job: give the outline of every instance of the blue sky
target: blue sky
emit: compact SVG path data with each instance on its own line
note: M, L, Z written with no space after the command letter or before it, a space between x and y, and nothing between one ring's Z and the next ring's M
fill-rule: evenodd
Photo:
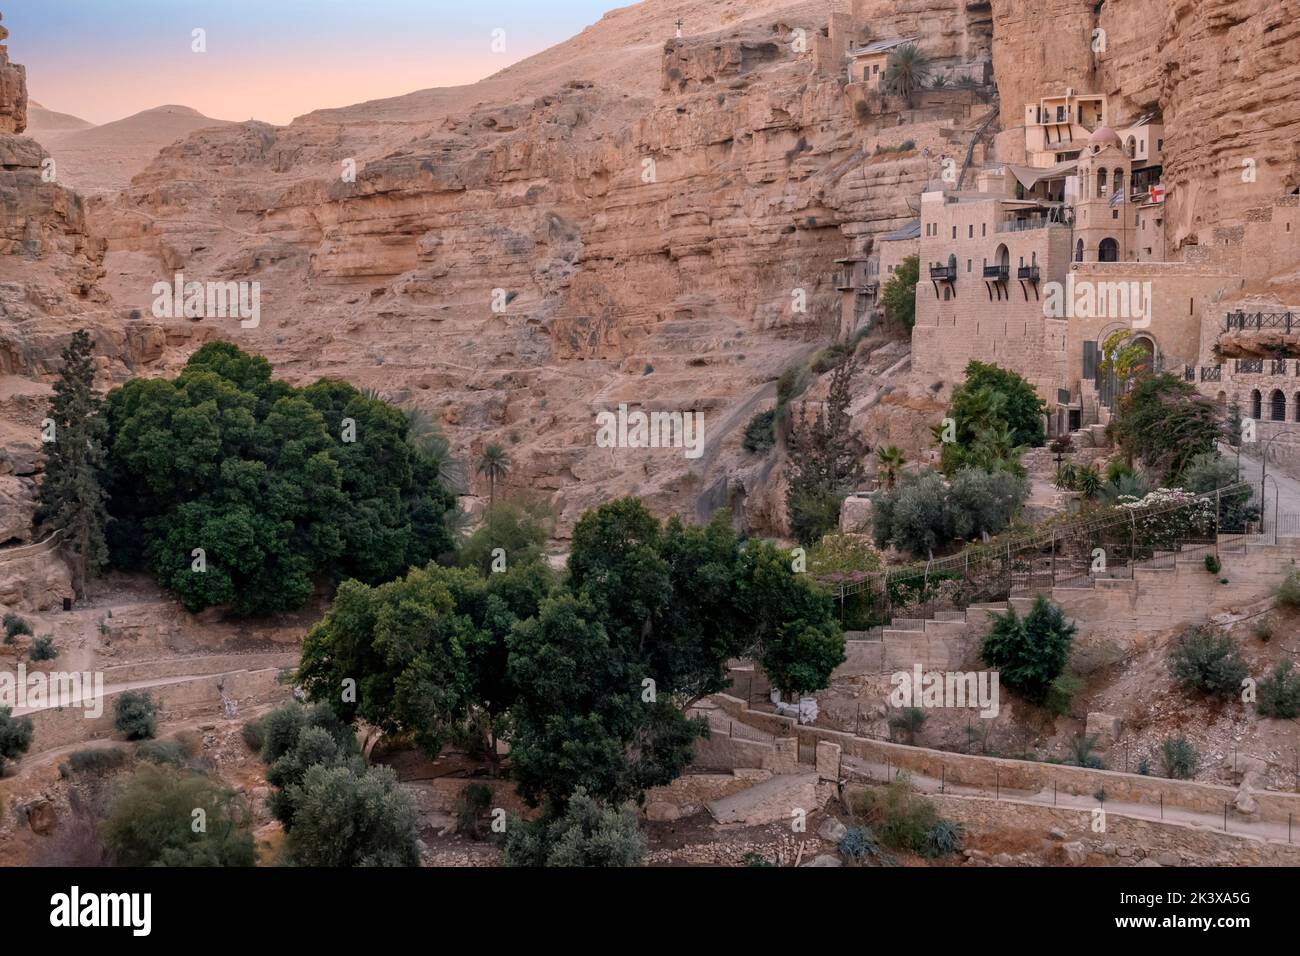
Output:
M181 103L218 118L240 120L252 117L280 124L313 109L349 104L430 87L470 83L578 33L608 11L631 3L627 0L273 0L0 0L11 60L26 65L31 96L45 106L101 124L163 103ZM199 57L190 50L193 29L206 30L207 52ZM505 30L505 53L491 50L494 29Z

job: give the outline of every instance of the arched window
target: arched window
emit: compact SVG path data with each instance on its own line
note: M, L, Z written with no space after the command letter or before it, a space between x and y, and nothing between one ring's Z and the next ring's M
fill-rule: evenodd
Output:
M1270 418L1274 421L1285 421L1286 413L1286 401L1284 393L1279 389L1275 389L1270 396Z
M1103 262L1118 262L1118 244L1115 239L1109 237L1102 240L1099 245L1098 254L1098 261Z
M1107 194L1107 172L1105 168L1099 168L1097 175L1097 198L1105 198Z
M1258 420L1262 419L1262 396L1260 390L1256 389L1251 392L1251 418Z
M1124 171L1120 168L1115 168L1113 176L1113 188L1114 192L1118 192L1122 191L1124 183Z
M1076 246L1075 262L1082 262L1084 254L1084 243L1083 239L1079 239Z
M1127 141L1126 150L1129 158L1136 158L1136 148L1137 144L1134 136L1130 135Z
M1295 420L1300 423L1300 392L1297 392L1294 397L1295 399Z

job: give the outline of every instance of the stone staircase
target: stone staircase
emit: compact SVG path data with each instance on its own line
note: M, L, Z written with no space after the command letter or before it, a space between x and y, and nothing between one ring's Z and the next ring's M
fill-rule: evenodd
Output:
M888 626L868 632L846 632L846 661L832 676L841 677L909 670L918 662L927 669L947 670L960 668L967 660L976 640L984 634L993 614L1006 611L1007 603L973 604L964 610L940 611L931 619L895 618Z

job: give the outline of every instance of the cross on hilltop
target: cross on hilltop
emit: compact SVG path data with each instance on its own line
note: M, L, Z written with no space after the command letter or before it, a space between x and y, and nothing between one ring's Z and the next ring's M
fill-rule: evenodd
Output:
M684 22L680 17L676 22L676 37L680 39L682 36L682 29Z

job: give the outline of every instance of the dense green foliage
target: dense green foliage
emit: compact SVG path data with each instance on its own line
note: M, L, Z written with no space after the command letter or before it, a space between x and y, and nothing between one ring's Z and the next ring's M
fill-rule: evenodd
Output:
M1248 675L1248 668L1231 637L1210 626L1193 626L1185 631L1174 645L1170 655L1170 669L1176 681L1185 688L1224 698L1234 697L1241 689L1242 682Z
M646 851L646 839L639 829L637 812L630 806L614 809L603 805L580 789L573 793L562 813L549 814L536 821L511 821L505 843L505 859L508 866L625 867L639 865Z
M918 256L912 255L904 258L884 285L881 299L887 321L897 323L910 332L915 323L915 292L920 273Z
M47 415L54 425L53 440L43 443L46 456L43 480L39 487L39 508L35 519L63 532L59 547L70 558L75 594L83 598L87 579L97 573L108 560L105 530L108 519L101 479L105 458L106 423L101 398L94 388L95 368L91 338L85 330L77 330L62 353L62 364Z
M318 764L309 767L300 783L291 784L285 792L294 824L286 839L290 859L298 865L330 867L377 866L418 866L418 812L410 797L398 787L396 774L386 766L362 770L355 767Z
M451 549L445 518L454 498L438 477L439 463L408 441L409 420L398 408L364 395L346 383L323 379L301 390L272 379L270 363L225 342L211 342L196 350L177 379L135 379L108 394L110 541L115 563L127 567L145 565L193 611L220 604L245 615L300 608L312 594L315 579L353 577L366 582L385 580Z
M793 534L803 545L811 545L838 526L840 506L848 491L865 477L864 460L868 450L852 424L848 409L851 397L850 388L856 369L856 361L850 357L831 372L826 401L820 405L811 421L806 418L805 409L792 410L789 438L787 444L788 460L786 508Z
M147 763L140 765L120 795L114 800L104 825L104 840L117 866L252 866L255 862L253 839L244 827L248 815L236 804L233 792L222 789L201 775L171 770Z
M1068 660L1076 627L1067 621L1062 610L1039 594L1028 614L1021 618L1012 607L1004 614L994 616L993 625L981 645L980 656L985 663L1000 670L1000 682L1036 704L1045 702Z
M1028 493L1028 481L1005 471L991 472L965 467L948 483L935 471L904 475L894 489L880 492L873 500L873 536L878 547L892 546L919 556L927 556L951 543L979 537L984 533L996 534L1006 529Z
M34 662L52 660L58 657L58 651L55 646L51 635L44 635L33 640L29 652L29 659Z
M1291 660L1281 660L1270 673L1259 682L1257 704L1259 713L1265 716L1282 719L1293 719L1300 715L1300 673L1296 672Z
M1179 484L1185 470L1197 456L1212 452L1222 432L1212 402L1201 396L1193 385L1169 373L1141 377L1128 394L1121 398L1118 415L1109 426L1110 434L1129 459L1141 461L1165 486L1172 487Z
M114 725L117 730L125 734L127 740L139 740L152 738L155 734L155 705L149 693L142 691L125 691L116 698L114 705Z
M1236 463L1221 456L1216 449L1199 454L1190 459L1182 475L1181 486L1190 492L1205 493L1239 485ZM1251 502L1252 490L1248 485L1244 485L1233 491L1221 494L1219 500L1219 528L1226 531L1240 531L1245 529L1248 522L1258 521L1260 514L1259 506Z
M1195 748L1185 736L1180 734L1166 738L1161 742L1161 761L1166 776L1173 779L1190 779L1195 775L1199 762L1199 755Z
M971 361L966 368L964 381L954 389L949 412L954 427L949 431L939 424L934 430L942 446L942 467L946 474L954 474L963 467L972 466L987 470L1006 470L1018 475L1024 475L1018 460L1024 447L1040 447L1045 441L1045 404L1031 384L1018 374L993 364Z
M463 567L474 568L485 574L500 570L513 564L527 564L542 560L544 546L549 534L549 522L543 510L536 506L530 507L512 502L502 501L490 506L485 513L483 522L461 545L458 563Z
M33 726L30 718L12 718L12 707L0 706L0 775L3 774L5 761L15 760L29 749L33 735Z
M6 643L12 643L15 637L19 635L32 635L33 633L30 623L15 612L8 612L3 617L4 639Z
M748 452L755 454L765 452L774 446L776 441L775 427L776 411L773 409L756 413L746 426L741 446Z

